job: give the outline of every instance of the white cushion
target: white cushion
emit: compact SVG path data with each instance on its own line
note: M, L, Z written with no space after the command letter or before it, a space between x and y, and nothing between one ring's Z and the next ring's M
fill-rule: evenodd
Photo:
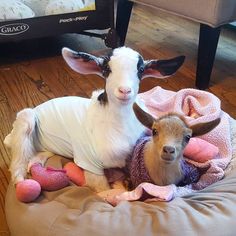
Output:
M84 6L82 0L50 0L49 4L46 6L45 13L47 15L59 14L68 13L77 12L81 10Z
M48 4L50 0L21 0L24 4L31 8L35 13L35 16L43 16L45 13L45 9Z
M18 0L0 0L0 21L15 20L19 19L30 18L35 16L35 13L27 6Z

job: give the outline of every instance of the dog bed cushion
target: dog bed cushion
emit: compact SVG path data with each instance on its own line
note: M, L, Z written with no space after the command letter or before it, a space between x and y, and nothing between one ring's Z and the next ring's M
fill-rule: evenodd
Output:
M235 235L236 205L236 121L231 118L231 133L233 149L233 156L231 162L225 171L225 178L211 185L200 191L182 197L178 197L169 202L155 202L145 203L140 201L130 202L123 201L115 207L111 206L86 187L69 186L58 191L48 192L44 191L38 199L33 203L27 204L20 202L16 199L14 186L10 184L7 192L5 209L7 220L12 236L20 236L25 235L29 236L54 235L60 236L87 235L105 236L128 235L204 235ZM49 159L47 165L53 166L57 168L64 165L65 159L55 156Z

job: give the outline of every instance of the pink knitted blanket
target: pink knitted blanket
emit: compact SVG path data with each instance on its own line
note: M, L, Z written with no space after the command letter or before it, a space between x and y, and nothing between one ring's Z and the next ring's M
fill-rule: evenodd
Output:
M148 193L151 200L164 201L169 201L176 197L184 196L188 194L202 189L216 182L224 177L224 170L230 162L232 155L232 149L230 139L230 125L229 120L230 116L228 114L221 110L221 103L219 99L211 93L194 89L183 89L177 92L166 90L158 86L147 92L139 94L139 98L144 102L149 111L155 118L169 112L176 112L185 116L188 123L191 125L201 122L210 121L219 117L221 118L220 124L212 131L200 137L219 148L219 154L214 158L203 163L195 161L189 161L198 168L207 169L207 170L200 178L198 182L181 187L178 187L174 185L164 186L158 186L148 183L141 183L135 190L128 192L124 192L117 194L107 195L107 200L114 205L123 200L131 201L141 199L142 195Z

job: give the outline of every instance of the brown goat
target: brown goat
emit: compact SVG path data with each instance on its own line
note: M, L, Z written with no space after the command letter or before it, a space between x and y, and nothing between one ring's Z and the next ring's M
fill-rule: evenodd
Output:
M141 123L148 128L152 130L152 137L149 141L145 143L143 150L144 165L153 183L161 186L165 185L174 184L178 184L182 180L184 174L181 165L181 160L183 160L183 151L189 141L190 137L199 136L208 133L218 125L221 119L217 119L209 122L196 124L197 125L190 126L187 124L183 117L175 113L171 113L161 117L159 119L155 119L149 114L144 111L136 104L134 104L133 107L136 116ZM146 181L140 179L139 182ZM132 172L131 174L131 181L132 179Z

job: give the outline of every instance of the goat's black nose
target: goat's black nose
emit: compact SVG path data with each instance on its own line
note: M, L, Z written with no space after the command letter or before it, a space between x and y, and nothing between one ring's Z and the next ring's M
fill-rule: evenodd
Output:
M175 152L175 148L171 146L164 146L163 148L163 152L169 154L174 154Z

